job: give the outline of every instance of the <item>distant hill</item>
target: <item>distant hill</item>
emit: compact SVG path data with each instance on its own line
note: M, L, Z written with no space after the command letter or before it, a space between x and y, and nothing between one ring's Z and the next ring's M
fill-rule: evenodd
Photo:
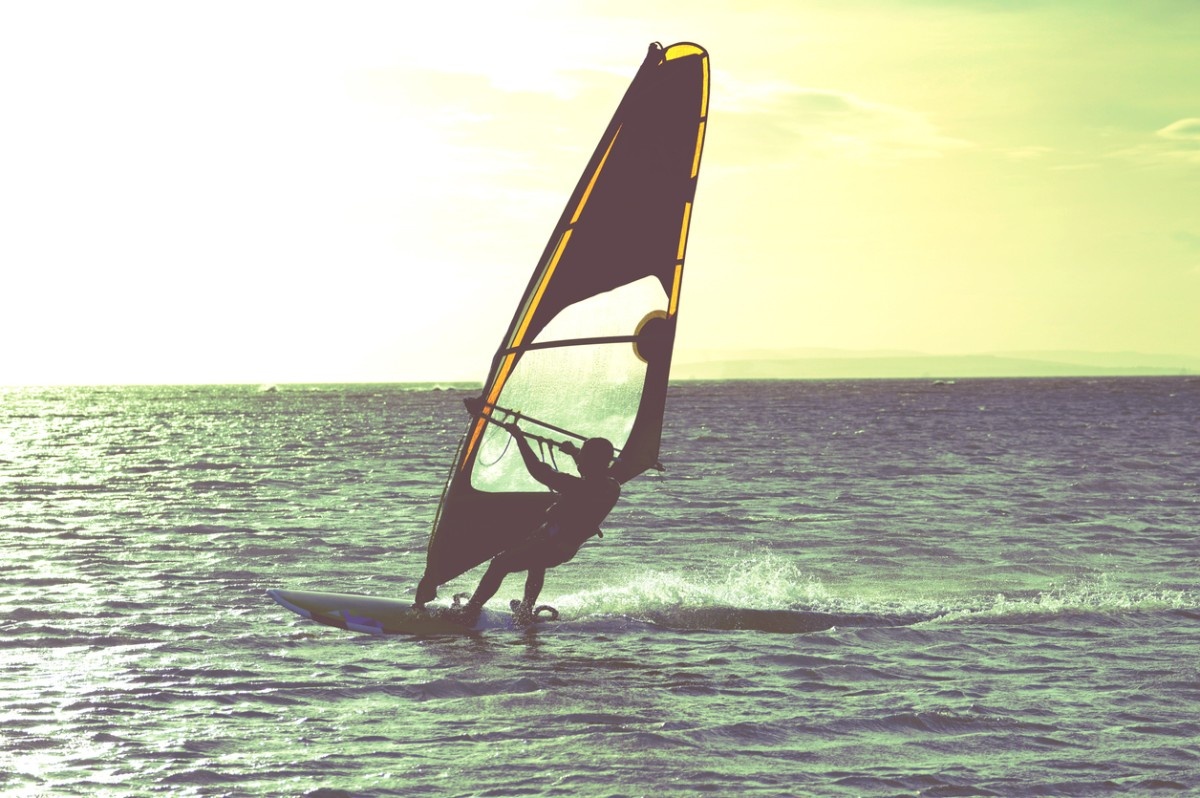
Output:
M1107 353L1058 351L1048 352L1007 352L977 355L940 356L909 352L855 352L813 349L805 350L680 353L672 368L672 380L721 379L852 379L875 378L926 378L1107 376L1200 375L1200 357L1135 353Z

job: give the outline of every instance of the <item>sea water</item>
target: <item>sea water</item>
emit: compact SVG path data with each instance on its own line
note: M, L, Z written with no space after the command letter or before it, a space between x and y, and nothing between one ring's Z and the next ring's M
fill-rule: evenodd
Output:
M562 621L530 630L427 639L358 635L304 621L264 597L270 586L412 597L439 494L465 423L464 389L405 386L166 387L6 389L0 395L0 794L7 796L280 796L1043 795L1181 794L1200 789L1200 378L682 383L671 386L662 456L666 470L630 482L601 539L549 575L543 599L561 610ZM442 588L442 597L472 589L478 570ZM496 602L520 595L521 578L511 576Z

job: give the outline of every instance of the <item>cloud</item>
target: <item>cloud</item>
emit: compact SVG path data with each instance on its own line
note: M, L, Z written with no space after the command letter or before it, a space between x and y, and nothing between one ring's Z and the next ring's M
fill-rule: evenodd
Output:
M971 146L968 142L945 135L923 113L861 98L849 92L803 87L781 82L746 84L723 76L720 111L725 118L719 124L736 127L737 143L747 151L772 160L808 156L857 160L879 160L938 157L949 151Z
M1200 165L1200 118L1191 117L1178 120L1154 132L1153 137L1148 137L1143 133L1139 143L1109 153L1110 157L1121 158L1145 165L1164 165L1173 166L1183 164Z
M1157 131L1156 136L1173 141L1193 141L1200 142L1200 118L1183 118Z

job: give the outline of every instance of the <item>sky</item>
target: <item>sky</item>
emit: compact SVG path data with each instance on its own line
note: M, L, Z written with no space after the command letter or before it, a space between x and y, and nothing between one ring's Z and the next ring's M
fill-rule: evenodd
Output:
M709 49L712 66L710 116L688 250L675 359L684 361L761 349L905 350L937 355L1039 350L1131 351L1200 357L1200 8L1195 1L869 0L742 2L536 2L415 4L395 2L47 2L0 3L0 384L60 384L480 381L562 208L650 42L694 41Z

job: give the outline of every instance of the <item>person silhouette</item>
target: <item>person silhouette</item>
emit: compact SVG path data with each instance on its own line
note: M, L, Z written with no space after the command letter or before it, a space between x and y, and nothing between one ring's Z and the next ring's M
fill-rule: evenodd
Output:
M546 570L570 561L586 541L596 535L602 536L599 526L619 500L621 485L610 473L614 451L613 443L604 438L589 438L578 448L569 442L560 445L562 450L574 458L579 472L579 477L558 471L538 458L517 423L508 423L501 426L514 437L529 475L559 495L546 512L543 522L522 542L496 555L491 561L478 586L467 603L455 610L456 619L467 625L474 625L487 601L495 595L508 574L527 571L523 600L513 608L519 622L526 623L533 621L536 602L544 583Z

